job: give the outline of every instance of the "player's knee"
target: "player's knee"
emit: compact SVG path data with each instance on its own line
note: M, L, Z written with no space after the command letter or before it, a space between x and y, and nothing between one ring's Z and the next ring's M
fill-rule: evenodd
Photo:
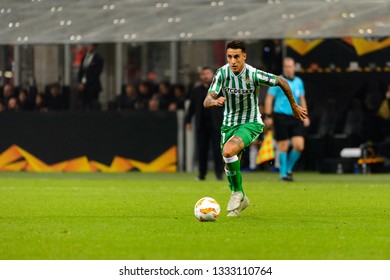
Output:
M230 158L238 154L236 152L232 147L226 146L223 148L222 155L225 158Z
M296 145L296 146L292 148L298 152L302 152L304 149L304 144L298 144L300 145Z
M287 152L288 150L289 145L288 141L282 141L278 142L278 148L279 152Z
M229 150L225 151L225 149L222 154L224 158L230 158L236 155L233 151Z
M303 137L293 137L292 140L292 148L298 152L302 152L304 149L305 143Z

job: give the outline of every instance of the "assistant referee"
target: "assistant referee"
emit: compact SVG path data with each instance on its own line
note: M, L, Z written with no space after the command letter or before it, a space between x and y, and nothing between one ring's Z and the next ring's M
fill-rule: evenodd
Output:
M304 119L304 121L294 118L289 102L282 90L278 87L269 87L265 100L265 107L264 122L267 127L274 126L274 137L277 142L279 152L280 168L280 180L289 182L293 180L292 171L304 148L305 127L309 126L310 122L309 118ZM298 77L295 76L295 63L294 59L290 57L286 57L283 62L283 73L282 77L286 79L291 89L295 100L300 106L307 110L307 106L303 81ZM291 150L287 155L290 139L292 146Z

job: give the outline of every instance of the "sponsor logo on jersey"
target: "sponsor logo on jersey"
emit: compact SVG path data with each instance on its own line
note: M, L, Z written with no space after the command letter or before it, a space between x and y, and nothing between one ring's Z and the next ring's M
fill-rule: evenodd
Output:
M252 89L244 89L230 88L225 86L224 89L225 92L231 94L253 94L254 92L254 90Z

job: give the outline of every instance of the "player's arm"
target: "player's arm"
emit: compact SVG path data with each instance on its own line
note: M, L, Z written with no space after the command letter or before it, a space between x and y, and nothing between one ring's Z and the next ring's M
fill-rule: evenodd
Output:
M308 111L308 109L306 99L304 95L301 95L300 97L300 101L301 107L305 109L307 113ZM303 122L305 127L308 127L310 125L310 121L308 117L307 115Z
M225 98L221 96L222 97L218 97L218 94L214 92L208 92L208 93L203 103L203 104L205 108L214 107L216 106L219 107L223 106L225 102Z
M222 76L222 72L218 69L214 76L208 92L203 103L204 107L206 108L215 107L215 106L219 107L223 106L225 102L225 98L223 97L218 97L218 93L221 91L223 80Z
M276 85L280 87L284 93L288 100L292 109L292 110L294 117L299 119L303 121L307 117L307 113L306 109L303 108L297 104L293 96L292 91L290 87L285 79L279 76L276 76Z

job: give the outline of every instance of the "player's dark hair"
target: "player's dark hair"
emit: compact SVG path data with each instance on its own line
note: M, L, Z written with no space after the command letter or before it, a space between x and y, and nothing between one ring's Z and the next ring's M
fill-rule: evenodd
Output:
M201 71L207 70L211 70L212 72L212 68L208 66L203 66L205 67L202 67Z
M243 53L246 53L246 44L244 42L237 40L232 40L234 41L229 41L226 46L226 50L230 48L231 49L241 49Z

